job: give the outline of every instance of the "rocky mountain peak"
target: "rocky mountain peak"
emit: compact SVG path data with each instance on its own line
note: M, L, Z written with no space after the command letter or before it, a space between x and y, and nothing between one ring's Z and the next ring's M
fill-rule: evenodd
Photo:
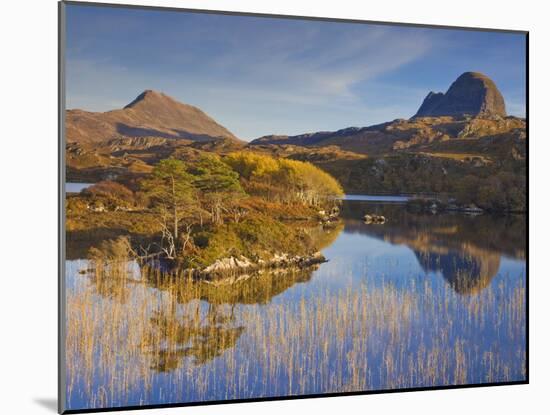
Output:
M160 101L164 100L169 101L176 101L161 92L155 91L156 90L147 89L140 94L131 102L124 107L124 109L132 108L136 107L139 103L151 103L156 101Z
M426 97L414 117L458 116L466 115L481 116L506 116L506 112L504 98L492 80L485 75L477 72L465 72L454 81L446 93L440 93L430 92Z

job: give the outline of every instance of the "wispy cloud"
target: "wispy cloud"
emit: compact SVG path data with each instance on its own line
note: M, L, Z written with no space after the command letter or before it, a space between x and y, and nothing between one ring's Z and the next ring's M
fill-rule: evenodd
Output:
M263 38L247 43L246 47L239 46L236 40L233 46L213 58L214 64L222 72L234 75L229 83L223 75L215 79L235 89L244 87L256 89L267 99L289 103L296 102L317 104L334 100L355 100L360 99L353 87L358 84L376 78L419 58L431 50L433 41L425 33L417 33L405 38L400 34L386 27L374 26L366 30L365 26L357 26L350 29L340 24L334 29L326 22L312 30L306 26L292 30L281 36L274 32L268 39ZM254 37L254 30L249 33L241 33L239 39Z

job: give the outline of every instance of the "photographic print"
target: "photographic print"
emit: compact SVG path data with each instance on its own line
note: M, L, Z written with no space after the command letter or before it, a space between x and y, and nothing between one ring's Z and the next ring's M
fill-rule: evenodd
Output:
M527 383L527 368L527 32L418 25L62 2L60 8L61 277L60 282L60 412L76 412L396 391Z

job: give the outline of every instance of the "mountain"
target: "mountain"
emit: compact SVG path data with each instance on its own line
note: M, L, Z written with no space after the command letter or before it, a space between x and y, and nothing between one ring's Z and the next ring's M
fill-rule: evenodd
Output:
M127 139L159 139L157 138L184 140L191 142L198 142L227 140L234 142L242 143L239 139L205 113L196 107L179 102L163 93L147 89L124 108L105 112L91 112L75 109L66 111L66 139L68 143L104 143L112 140Z
M525 119L506 115L504 100L493 82L482 74L467 72L459 77L444 94L430 92L415 116L360 128L354 127L289 136L271 135L258 138L247 145L199 109L179 102L160 92L146 90L124 108L102 113L73 110L67 111L66 178L70 181L93 182L116 179L132 185L144 175L148 174L159 161L171 157L192 162L206 153L226 154L244 149L286 158L309 161L334 176L348 193L422 193L451 195L465 206L472 203L487 210L522 212L526 209L526 174L527 140Z
M506 115L504 99L492 81L483 74L467 72L454 81L446 93L429 93L415 115L409 119L399 119L367 127L352 127L330 132L323 131L292 136L274 135L261 137L248 144L250 150L301 160L310 161L330 174L340 182L348 194L398 194L405 193L444 194L463 206L475 205L485 210L503 212L526 212L526 182L527 132L525 119Z
M361 154L380 154L402 150L413 150L446 142L448 146L470 146L475 144L476 139L489 138L525 139L525 120L515 117L497 118L440 116L442 117L417 117L410 119L398 119L385 123L361 128L353 127L331 132L323 132L304 134L293 136L266 136L256 139L249 143L249 147L270 145L274 146L289 145L316 148L330 146L336 146L345 151L349 151Z
M498 116L505 117L506 115L504 98L492 80L483 74L475 72L466 72L456 79L445 94L441 93L430 92L424 100L415 117L436 116L460 116L465 114L475 116Z
M333 138L350 136L368 130L369 127L362 128L354 127L349 127L333 132L327 131L312 133L307 133L293 136L283 135L267 135L254 140L249 144L274 144L306 146L325 145L325 141ZM374 127L370 127L371 131Z
M380 154L402 150L411 150L449 141L448 147L459 146L463 152L473 139L492 138L525 139L525 120L511 116L506 116L504 99L492 80L482 74L471 72L466 72L456 79L445 94L430 92L415 115L410 119L398 119L384 123L361 128L351 127L332 132L318 132L292 136L276 135L264 136L252 141L249 145L291 145L309 147L337 146L342 150L365 154Z

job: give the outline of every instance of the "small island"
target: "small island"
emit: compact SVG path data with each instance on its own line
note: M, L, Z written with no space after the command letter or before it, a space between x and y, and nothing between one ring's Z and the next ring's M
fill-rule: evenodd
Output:
M133 180L101 181L76 194L70 195L67 200L67 229L69 238L83 236L91 241L95 239L102 242L90 249L89 256L96 261L115 261L117 256L129 257L160 266L165 270L190 277L210 279L217 276L277 267L296 266L303 267L324 261L320 251L319 228L330 228L337 220L339 198L344 195L342 188L334 178L308 162L275 158L265 155L241 151L222 156L202 153L197 159L185 162L174 158L163 159L152 168L151 172Z

